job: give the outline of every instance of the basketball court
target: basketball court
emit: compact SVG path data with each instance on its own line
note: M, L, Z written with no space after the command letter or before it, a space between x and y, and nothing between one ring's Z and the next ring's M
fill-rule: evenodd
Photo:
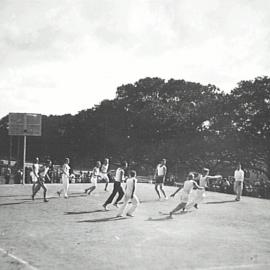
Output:
M154 190L154 186L150 184L139 184L137 193L141 203L137 210L135 217L115 218L118 210L110 204L108 212L103 211L102 205L111 192L103 192L104 184L98 184L97 190L89 197L83 193L88 184L70 184L70 199L59 198L56 194L59 184L48 185L48 203L43 203L41 191L35 201L31 201L31 185L0 185L0 264L2 269L133 269L218 269L270 269L270 201L256 198L244 197L239 203L234 201L235 196L226 194L208 192L204 203L200 205L198 210L177 214L172 220L159 211L166 213L178 203L179 197L158 201ZM164 187L168 195L174 191L175 187ZM112 183L108 188L112 190Z

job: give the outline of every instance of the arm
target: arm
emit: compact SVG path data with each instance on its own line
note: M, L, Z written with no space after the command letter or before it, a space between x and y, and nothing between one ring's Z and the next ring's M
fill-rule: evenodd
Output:
M163 171L164 174L163 179L164 181L166 178L167 168L168 167L164 166Z
M136 186L136 183L134 179L133 180L133 188L131 196L131 198L133 198Z
M174 197L182 188L183 187L179 187L175 192L170 195L172 197Z
M216 179L222 178L222 175L217 175L213 176L207 176L207 180Z
M199 189L201 190L205 188L200 186L196 183L197 182L192 180L194 186Z

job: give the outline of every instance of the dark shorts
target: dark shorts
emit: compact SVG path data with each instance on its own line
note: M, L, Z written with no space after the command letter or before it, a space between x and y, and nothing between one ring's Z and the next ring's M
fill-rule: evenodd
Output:
M164 176L156 176L156 184L160 184L164 183Z

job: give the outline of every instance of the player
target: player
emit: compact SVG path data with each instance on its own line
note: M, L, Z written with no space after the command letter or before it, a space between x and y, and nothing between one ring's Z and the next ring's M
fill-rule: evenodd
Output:
M70 160L69 158L65 158L64 163L62 166L61 170L62 172L61 181L63 185L63 188L56 192L60 198L61 193L64 191L64 198L68 198L69 179L70 165L69 167Z
M40 167L38 181L34 191L32 195L32 199L33 201L36 194L39 190L41 188L43 189L44 193L44 202L48 202L47 197L46 199L47 187L45 185L45 180L46 176L50 181L50 177L48 175L49 168L51 167L52 163L50 160L47 160L45 164L41 169Z
M93 169L91 177L91 180L90 180L92 184L89 188L85 189L85 193L89 193L87 194L89 195L95 190L97 185L97 181L100 176L100 172L101 162L99 161L97 161L96 165Z
M179 187L172 195L171 193L171 197L174 197L180 190L180 203L175 207L177 208L173 209L169 214L171 219L174 213L180 210L185 208L188 202L190 194L195 186L197 188L200 190L204 189L198 185L194 179L194 175L193 173L189 173L187 179L184 183L184 184L183 188Z
M108 172L109 164L109 160L110 159L106 158L105 157L104 162L101 167L100 170L100 176L101 180L105 180L106 184L105 182L105 187L104 191L107 191L107 189L109 182Z
M121 200L124 194L121 184L122 181L125 180L125 170L127 169L128 165L126 161L123 161L121 165L116 171L115 179L114 184L113 190L110 196L107 200L103 205L103 206L106 212L107 208L107 205L111 203L113 200L116 194L118 193L118 197L114 204L115 207L118 207L117 203Z
M117 217L122 217L125 210L130 200L132 204L132 206L129 210L126 215L132 217L133 217L133 213L134 213L136 209L139 204L139 201L135 193L137 184L136 173L137 172L133 170L130 172L130 176L126 181L126 186L125 191L124 202L119 211L117 215Z
M192 199L188 203L186 207L186 209L190 209L192 207L196 207L194 208L198 209L198 204L201 203L206 195L205 190L206 187L208 186L209 180L214 179L218 179L223 177L220 175L210 176L209 174L210 170L208 168L204 168L202 172L203 173L199 175L199 185L204 188L203 189L194 191L194 195Z
M236 201L240 201L242 193L243 188L244 176L244 172L241 168L241 164L239 163L234 173L234 180L235 178L234 186L234 190L236 194L236 198L235 199Z
M32 167L32 170L30 174L31 180L33 184L32 187L32 194L34 194L34 191L37 184L39 175L38 176L39 171L39 167L40 167L39 163L39 159L37 156L34 160Z
M159 199L161 199L160 194L158 190L158 185L166 200L167 199L168 199L163 188L163 186L166 176L167 170L166 163L166 159L162 159L162 160L157 166L154 177L155 181L155 189L158 195Z

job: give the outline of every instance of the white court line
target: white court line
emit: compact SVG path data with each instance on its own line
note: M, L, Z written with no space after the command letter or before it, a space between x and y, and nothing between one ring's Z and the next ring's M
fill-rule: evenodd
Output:
M270 264L259 264L253 263L255 264L247 264L233 265L217 266L208 267L200 268L196 268L194 269L201 270L219 270L240 269L244 268L244 269L258 267L266 267L270 268ZM268 269L267 268L263 268L266 269Z
M27 262L20 258L16 256L1 248L0 247L0 251L4 254L14 259L24 265L28 267L29 269L34 270L38 270L38 269L34 267Z

